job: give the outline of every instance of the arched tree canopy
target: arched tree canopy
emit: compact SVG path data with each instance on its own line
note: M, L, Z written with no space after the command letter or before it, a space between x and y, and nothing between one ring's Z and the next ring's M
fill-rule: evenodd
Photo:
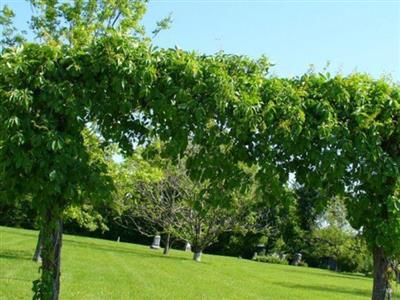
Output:
M292 170L296 170L296 176L300 183L316 187L320 186L330 195L345 195L349 216L349 220L354 228L362 229L371 247L384 247L388 256L400 252L400 197L400 87L385 80L375 80L363 74L356 74L346 77L338 76L331 78L321 75L306 75L293 82L302 95L302 105L305 118L302 130L294 142L296 146L290 151Z
M131 152L136 144L143 143L156 136L166 143L167 155L176 156L184 153L190 145L193 150L190 161L193 170L202 170L201 176L210 179L224 178L227 184L233 186L236 172L241 171L236 162L247 159L246 146L251 144L251 139L247 134L255 116L253 107L259 102L259 92L268 64L264 59L256 62L243 57L223 55L215 56L203 56L174 49L158 50L133 38L117 34L98 40L86 48L77 51L68 47L27 44L20 48L9 49L1 56L1 118L5 125L1 133L2 142L1 155L4 161L1 168L8 176L10 190L39 195L44 199L54 199L57 194L63 195L65 202L78 200L78 190L90 188L92 181L101 179L94 170L88 170L88 156L83 145L82 131L89 122L93 123L106 142L117 143L124 152Z
M240 172L237 162L259 164L258 178L269 192L278 191L287 181L290 172L294 172L299 183L323 188L331 194L343 193L347 195L352 225L365 231L376 244L387 245L387 249L398 249L399 147L399 87L384 80L374 80L364 75L328 77L310 74L294 80L267 78L268 62L263 59L257 62L244 57L225 55L206 56L175 49L154 49L146 42L120 34L111 34L77 50L70 47L27 44L22 48L9 48L1 56L1 116L3 124L1 140L2 171L8 181L9 190L40 195L43 199L54 199L56 194L63 194L64 199L76 200L80 189L87 189L102 177L90 176L98 171L88 169L88 156L83 146L81 133L87 122L94 122L105 141L117 143L126 152L132 151L133 145L144 142L156 136L166 142L168 155L177 156L192 148L187 162L195 176L223 181L227 189L237 185Z

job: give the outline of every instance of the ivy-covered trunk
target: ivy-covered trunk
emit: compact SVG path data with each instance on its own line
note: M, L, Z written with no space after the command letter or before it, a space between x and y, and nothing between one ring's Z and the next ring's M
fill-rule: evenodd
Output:
M388 273L390 265L390 259L385 256L384 249L381 247L376 246L373 250L373 271L374 275L373 284L372 300L384 300L391 299L392 293L390 283L389 275Z
M170 248L170 233L167 233L165 244L164 250L163 253L164 255L168 255Z
M34 254L32 258L33 261L37 262L41 262L41 255L42 245L43 241L42 230L40 230L39 233L37 241L37 243Z
M40 281L36 283L34 288L36 299L47 300L58 300L60 292L60 277L61 257L62 235L62 220L60 211L53 207L46 210L43 219L43 223L41 232L43 239L41 257L42 255L42 262L41 277Z

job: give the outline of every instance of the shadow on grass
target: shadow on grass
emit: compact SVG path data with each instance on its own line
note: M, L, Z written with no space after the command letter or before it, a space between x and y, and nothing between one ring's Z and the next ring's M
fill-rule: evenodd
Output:
M127 254L137 256L143 258L157 258L175 260L181 261L185 261L192 260L191 258L182 257L168 256L163 255L159 252L154 250L149 249L147 253L142 253L134 250L126 249L120 247L116 245L115 249L114 247L100 245L96 243L84 242L68 239L64 239L67 243L71 245L71 243L75 247L87 248L97 250L122 254Z
M280 282L271 282L275 285L278 285L283 287L286 288L310 291L310 290L319 292L330 293L337 293L344 294L349 296L370 297L371 293L362 289L354 287L355 288L350 288L326 286L322 286L302 284L292 284Z
M14 250L0 249L0 258L5 259L27 260L31 260L32 258L33 253L29 252L31 251L21 250Z

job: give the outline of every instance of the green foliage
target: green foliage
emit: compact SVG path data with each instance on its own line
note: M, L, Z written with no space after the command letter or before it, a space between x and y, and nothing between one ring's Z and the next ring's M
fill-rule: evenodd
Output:
M65 44L78 48L89 44L96 39L111 32L118 32L126 34L131 34L143 36L144 32L144 28L140 25L140 21L146 11L146 0L127 0L117 1L103 0L99 1L95 0L75 0L71 1L45 0L29 0L35 9L35 13L31 19L31 26L37 37L45 43L50 44Z
M328 227L315 230L310 238L311 246L308 255L311 260L319 260L319 266L330 268L324 260L325 259L330 259L335 262L336 266L335 270L349 272L361 272L367 274L372 271L372 257L369 252L365 242L360 236L356 236L352 233L333 225Z
M18 200L10 201L5 201L4 199L0 199L0 224L4 226L16 227L27 228L35 228L36 224L36 218L37 214L35 209L33 209L32 204L32 199L29 197L25 197Z
M355 74L348 77L337 76L332 78L322 75L310 74L302 77L294 82L302 95L304 112L306 119L301 132L295 141L296 149L288 150L294 158L291 164L295 166L296 177L300 182L311 185L324 186L327 192L334 195L339 193L345 195L345 201L349 214L349 221L354 228L362 229L370 247L383 247L389 256L400 251L400 212L397 204L399 200L400 127L398 123L400 112L400 86L381 80L374 80L364 75Z
M301 253L304 261L310 266L315 267L329 268L337 271L356 272L368 273L372 271L371 261L372 257L367 247L364 237L354 231L346 220L347 215L345 207L342 199L336 198L329 201L316 197L316 193L310 190L306 191L302 189L296 196L293 202L285 209L283 214L278 216L279 226L277 232L279 238L273 240L267 246L268 253L275 253L281 255L286 254L289 259L293 257L297 253ZM302 214L305 204L313 209L307 209L307 215L311 220L306 219ZM327 206L321 211L314 210L322 203Z
M277 256L269 255L265 255L267 256L258 256L253 259L255 261L259 262L275 264L279 264L288 265L288 261Z
M28 193L32 195L34 206L50 206L54 198L59 198L59 205L63 207L70 203L81 201L83 193L94 194L111 190L105 176L102 164L92 164L81 133L85 125L84 119L85 109L83 105L74 99L72 86L61 78L55 83L52 76L61 76L60 71L57 66L62 51L58 48L53 48L45 46L41 47L32 44L26 46L20 51L14 50L6 52L1 58L1 111L0 117L3 125L0 130L0 138L1 142L0 155L3 159L2 170L8 175L5 179L9 190L23 194ZM37 88L42 90L38 95L34 94ZM21 81L22 77L27 78L22 85Z
M24 35L23 37L24 32L19 32L13 24L13 19L15 16L14 12L6 5L0 10L0 25L2 29L1 35L0 46L0 50L5 48L22 44L25 40Z
M172 21L172 16L171 12L168 16L161 20L157 22L156 27L152 32L154 38L156 36L163 30L169 29L171 25Z
M298 219L300 229L307 232L311 232L315 227L316 224L319 217L326 208L328 204L328 200L317 190L313 189L309 187L302 187L295 190L296 198L295 207L296 205L296 215Z
M99 212L100 207L105 206L111 206L111 195L102 194L103 198L96 198L100 195L87 190L81 190L82 203L73 203L67 206L63 213L63 217L67 230L72 225L88 231L93 231L98 229L103 232L108 229L104 219ZM38 224L38 214L32 203L32 198L30 195L18 200L14 199L10 200L4 199L0 200L0 205L2 213L2 217L0 223L4 225L28 228L37 228ZM84 138L84 144L90 156L89 161L93 169L97 169L100 175L108 176L107 165L112 165L111 155L108 150L104 150L100 148L99 141L95 134L86 128L82 133ZM108 180L112 180L109 176Z
M103 232L108 230L108 228L104 221L103 216L97 211L96 211L92 205L85 204L81 206L69 206L64 212L64 222L73 222L78 224L80 228L83 228L89 231L99 230Z

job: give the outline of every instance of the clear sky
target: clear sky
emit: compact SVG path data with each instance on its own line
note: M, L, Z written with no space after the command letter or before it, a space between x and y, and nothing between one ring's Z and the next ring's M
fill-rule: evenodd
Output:
M289 1L251 0L154 0L149 3L148 12L143 21L149 32L154 28L156 22L171 13L173 20L171 29L162 32L153 42L160 47L172 47L176 45L187 50L194 50L205 53L212 53L222 50L228 53L243 54L256 58L263 54L276 64L272 71L281 76L292 76L301 74L307 70L312 63L319 71L330 61L329 71L348 73L356 70L369 73L376 77L390 73L396 81L400 81L400 0L359 1L355 0L295 0ZM12 7L17 14L17 25L25 27L31 13L30 5L21 0L0 0L0 4L6 4Z

